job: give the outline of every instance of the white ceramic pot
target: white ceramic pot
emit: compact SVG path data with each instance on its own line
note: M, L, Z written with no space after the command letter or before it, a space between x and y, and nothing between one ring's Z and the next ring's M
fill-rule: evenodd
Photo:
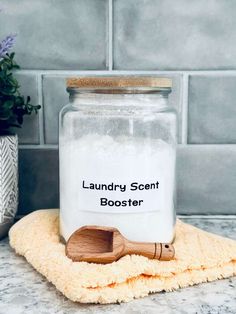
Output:
M0 239L7 235L9 229L13 223L17 211L18 203L18 139L17 135L11 135L7 136L0 136Z

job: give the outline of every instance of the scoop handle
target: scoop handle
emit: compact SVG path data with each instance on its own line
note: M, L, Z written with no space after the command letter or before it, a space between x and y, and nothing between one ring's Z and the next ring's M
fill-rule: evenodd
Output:
M138 242L134 242L126 240L125 243L125 249L122 255L131 254L135 254L140 255L153 259L164 261L168 261L174 258L175 252L174 247L172 244L166 243L152 243Z

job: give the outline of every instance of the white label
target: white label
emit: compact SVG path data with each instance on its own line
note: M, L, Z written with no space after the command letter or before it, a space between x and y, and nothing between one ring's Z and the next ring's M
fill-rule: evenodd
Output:
M146 212L158 211L162 206L163 197L161 197L163 189L162 183L156 178L151 181L145 181L135 180L127 182L109 181L104 181L96 182L90 179L82 178L79 180L78 201L78 208L84 211L117 213Z

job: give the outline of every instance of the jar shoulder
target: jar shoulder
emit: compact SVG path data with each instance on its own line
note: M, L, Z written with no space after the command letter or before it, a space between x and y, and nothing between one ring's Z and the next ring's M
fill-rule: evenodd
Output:
M167 105L162 107L159 107L154 105L150 105L146 104L142 106L130 105L125 104L115 105L110 104L105 106L103 103L91 104L85 104L81 103L79 104L71 102L67 104L61 109L60 114L60 118L68 113L75 113L79 114L81 112L83 115L87 113L90 115L93 114L100 114L103 112L107 114L111 113L113 115L130 115L138 114L136 115L149 114L164 114L162 113L177 115L178 113L175 107Z
M72 103L68 103L62 107L59 113L59 118L61 119L68 113L70 113L74 111L78 111L80 109L75 108Z

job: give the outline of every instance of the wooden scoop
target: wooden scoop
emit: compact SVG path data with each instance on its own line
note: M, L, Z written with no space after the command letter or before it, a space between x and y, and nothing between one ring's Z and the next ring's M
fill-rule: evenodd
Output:
M128 254L133 254L142 255L152 259L167 261L173 259L175 252L172 244L155 243L133 242L126 239L116 228L96 226L84 226L77 230L71 235L66 244L66 255L75 262L82 261L100 263L110 263Z

